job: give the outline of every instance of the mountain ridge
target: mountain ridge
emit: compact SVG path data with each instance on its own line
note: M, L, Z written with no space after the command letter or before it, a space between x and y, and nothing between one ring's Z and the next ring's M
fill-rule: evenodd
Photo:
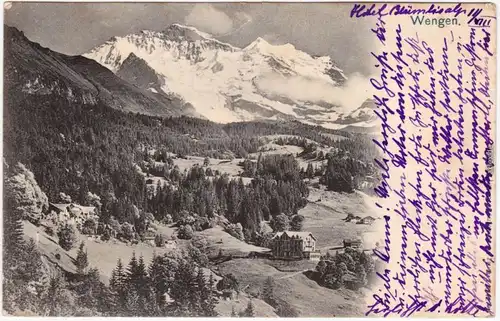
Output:
M193 27L174 24L161 31L144 30L121 37L115 37L89 51L84 56L92 59L116 73L131 53L145 62L162 80L161 91L175 96L192 105L197 113L213 121L223 123L264 119L292 119L332 128L340 128L358 123L357 117L345 117L352 111L360 107L363 101L346 109L340 96L355 96L361 93L348 93L345 85L349 80L329 56L312 56L295 48L294 44L272 45L260 37L242 49L217 40L212 36ZM316 114L309 112L315 110Z
M91 59L81 56L69 56L51 50L29 40L24 33L16 28L4 25L5 66L5 90L19 92L19 95L8 95L22 100L22 95L33 95L44 96L55 95L63 97L70 102L79 102L89 105L95 105L98 101L102 101L111 107L122 111L140 113L151 115L170 116L191 115L192 110L179 99L146 91L133 85L122 79L106 68Z

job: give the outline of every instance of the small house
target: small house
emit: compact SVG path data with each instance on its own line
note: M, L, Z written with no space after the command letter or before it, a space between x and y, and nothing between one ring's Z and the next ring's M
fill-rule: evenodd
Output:
M157 235L155 230L151 228L149 228L144 234L144 241L152 241L153 243L154 244L156 236Z
M343 242L343 247L346 248L351 248L358 249L362 247L362 241L359 239L344 239Z
M371 225L375 220L375 218L371 216L367 216L358 221L358 224L362 224Z
M49 212L55 213L55 214L57 221L62 222L69 220L70 216L68 209L71 204L67 204L49 203Z
M315 251L310 253L309 256L309 260L312 261L318 261L318 263L321 259L321 252L318 250Z
M173 249L177 247L177 242L174 240L166 240L164 245L166 248Z

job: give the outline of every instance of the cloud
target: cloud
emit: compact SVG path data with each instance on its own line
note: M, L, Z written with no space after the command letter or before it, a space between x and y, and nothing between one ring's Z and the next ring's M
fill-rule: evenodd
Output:
M218 35L221 36L227 36L229 35L240 31L249 24L253 21L252 17L249 15L243 12L236 12L234 16L234 24L239 27L237 27L230 31L223 34Z
M188 15L186 17L184 22L188 25L193 26L203 31L210 33L214 35L219 35L229 33L233 28L233 21L227 14L222 11L215 9L212 5L208 4L196 4Z
M316 79L310 79L298 76L286 77L275 75L264 76L256 80L256 84L261 91L271 94L282 96L298 101L318 103L323 102L342 107L342 112L347 113L351 112L360 106L367 99L373 97L373 88L369 82L369 78L365 77L358 73L349 76L347 82L341 87L334 86L322 80Z

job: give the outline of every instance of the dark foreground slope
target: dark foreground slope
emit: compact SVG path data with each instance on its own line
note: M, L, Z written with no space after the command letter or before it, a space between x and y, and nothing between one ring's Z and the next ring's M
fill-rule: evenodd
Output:
M6 91L14 90L18 96L29 95L39 97L65 98L68 103L79 103L90 106L95 105L99 102L119 110L159 116L169 116L190 115L192 110L179 99L139 88L118 77L109 70L92 60L81 56L68 56L53 51L28 40L23 33L15 28L5 26L4 41L5 54L4 63L5 71L4 82Z

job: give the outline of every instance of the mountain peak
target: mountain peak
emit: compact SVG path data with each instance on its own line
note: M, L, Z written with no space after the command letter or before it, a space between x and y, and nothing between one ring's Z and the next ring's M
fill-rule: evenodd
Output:
M140 88L144 89L155 88L156 91L161 87L162 83L155 71L149 66L145 60L140 58L133 53L130 53L120 66L116 73L119 77Z
M332 122L340 112L330 110L338 105L338 100L330 94L332 88L342 86L346 78L329 56L314 57L290 44L275 45L270 43L263 37L258 37L243 49L221 42L212 36L192 27L179 24L171 24L162 31L144 31L121 37L114 43L107 43L96 48L87 55L113 71L120 77L142 89L178 97L193 106L197 113L211 120L224 123L229 122L274 117L278 119L291 117L316 122ZM301 88L318 88L317 93L311 95Z
M165 29L161 32L173 39L178 39L191 41L202 40L214 40L211 35L203 32L195 28L196 27L187 26L175 23L171 25Z
M274 45L270 43L261 37L259 37L243 49L246 51L251 51L266 55L281 56L284 58L288 56L289 57L298 55L302 55L305 53L296 49L294 45L288 43L281 45Z
M246 47L245 46L244 50L251 50L267 48L267 47L272 46L271 44L261 37L259 37L256 39Z
M132 51L123 62L122 65L125 64L130 63L136 61L144 61L144 60L135 55Z
M4 25L4 32L10 35L23 36L24 36L24 33L15 27L10 26L6 25Z

